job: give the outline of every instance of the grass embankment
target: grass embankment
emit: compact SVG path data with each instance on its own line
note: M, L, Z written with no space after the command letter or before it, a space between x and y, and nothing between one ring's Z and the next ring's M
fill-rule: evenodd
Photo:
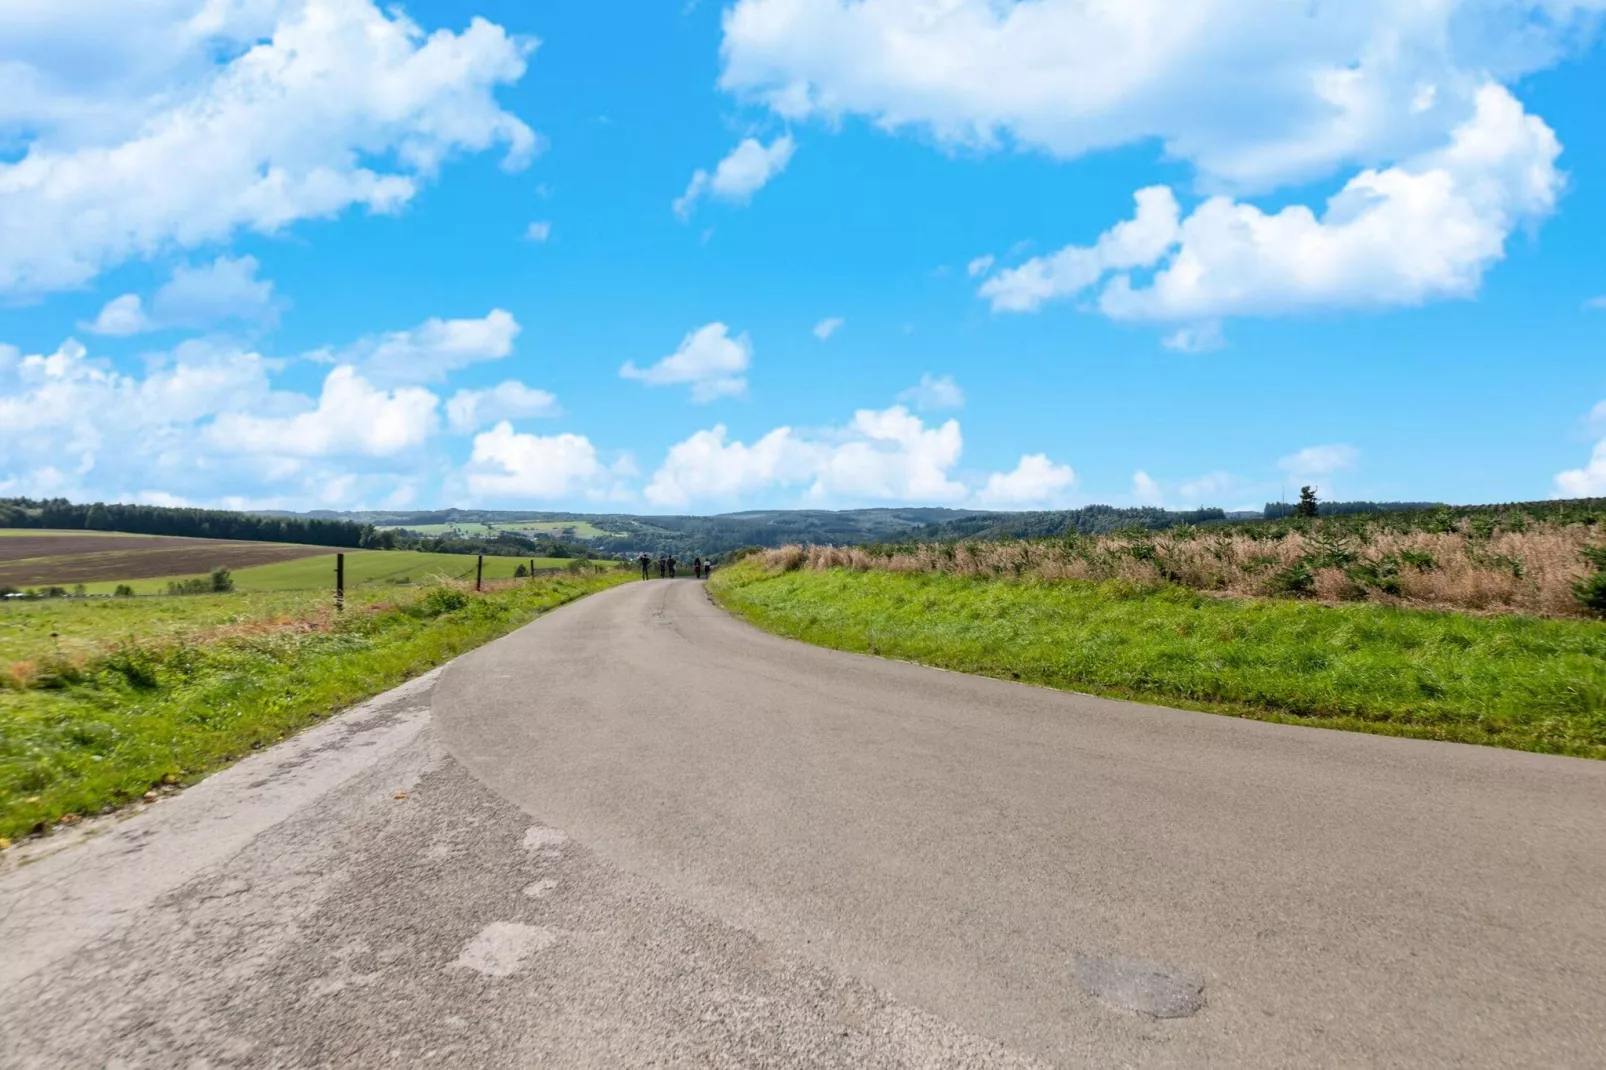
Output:
M1062 580L1123 580L1142 585L1173 584L1227 595L1311 598L1327 602L1363 601L1381 605L1584 617L1596 612L1577 597L1577 589L1606 559L1599 515L1592 511L1567 514L1574 519L1535 520L1523 513L1458 517L1448 514L1368 515L1213 526L1178 526L1161 531L1127 530L1109 534L1015 540L888 544L860 547L787 547L767 552L766 563L810 567Z
M759 627L803 641L1006 679L1282 722L1606 758L1606 625L1592 621L1508 615L1478 616L1361 604L1333 606L1286 600L1221 598L1176 585L1146 586L1124 581L1001 579L947 573L829 570L766 571L755 559L716 573L711 587L718 602Z
M349 598L346 613L335 614L327 596L307 593L202 595L169 598L22 603L0 610L0 837L15 837L70 816L92 814L138 798L154 786L192 781L327 714L384 690L527 622L547 610L626 580L628 574L616 571L503 584L482 594L455 586L367 591Z

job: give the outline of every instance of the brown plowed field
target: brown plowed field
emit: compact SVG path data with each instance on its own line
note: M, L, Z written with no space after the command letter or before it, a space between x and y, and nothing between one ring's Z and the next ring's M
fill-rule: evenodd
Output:
M0 536L0 585L19 587L87 583L203 573L219 567L234 569L270 564L334 552L333 547L195 538L81 532L31 533Z

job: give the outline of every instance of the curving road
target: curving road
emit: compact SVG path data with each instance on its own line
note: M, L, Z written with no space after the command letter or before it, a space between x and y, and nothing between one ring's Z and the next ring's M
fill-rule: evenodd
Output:
M646 581L576 602L367 707L249 760L83 844L0 877L0 1064L496 1066L1425 1066L1598 1065L1606 1039L1606 764L1273 725L1060 693L806 647L757 632L718 611L695 581Z

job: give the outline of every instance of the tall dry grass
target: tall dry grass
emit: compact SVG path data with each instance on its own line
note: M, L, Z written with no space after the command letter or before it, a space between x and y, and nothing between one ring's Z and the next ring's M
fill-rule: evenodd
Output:
M1059 580L1121 580L1145 586L1173 583L1205 591L1238 596L1298 596L1333 602L1364 600L1384 604L1480 612L1519 612L1564 618L1589 615L1573 594L1573 586L1591 570L1579 551L1603 540L1587 525L1530 524L1523 530L1482 534L1465 521L1453 530L1404 532L1317 522L1309 528L1256 537L1237 528L1218 532L1197 528L1158 532L1024 541L927 544L892 549L796 545L765 551L760 558L768 570L841 568Z

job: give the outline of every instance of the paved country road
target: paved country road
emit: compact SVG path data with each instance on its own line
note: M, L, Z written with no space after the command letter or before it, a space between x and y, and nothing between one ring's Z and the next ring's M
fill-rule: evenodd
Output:
M805 647L756 632L722 614L695 581L647 581L589 597L87 840L0 875L0 1060L6 1066L1399 1066L1600 1066L1606 1031L1606 763L1272 725L1066 694Z

